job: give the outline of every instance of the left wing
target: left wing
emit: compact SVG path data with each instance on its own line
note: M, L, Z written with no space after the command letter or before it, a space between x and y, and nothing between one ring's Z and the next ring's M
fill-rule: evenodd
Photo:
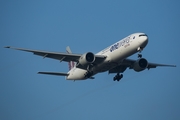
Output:
M118 66L110 70L109 69L109 73L123 73L127 68L132 69L133 69L133 66L136 61L137 60L128 59L124 59L122 63ZM176 65L172 65L162 64L152 63L148 63L147 69L159 67L158 66L175 67L176 67Z
M176 67L176 65L169 65L165 64L151 63L149 61L147 69L148 67L148 69L153 68L155 68L159 66L172 67ZM131 70L135 61L136 63L136 60L129 59L125 59L124 61L125 62L121 64L125 64L124 63L128 65L129 65L129 66Z
M8 46L4 48L9 48L13 49L18 50L29 52L31 52L35 54L36 55L42 56L44 58L50 58L62 61L68 62L73 61L78 62L79 58L83 55L81 54L74 54L58 52L51 52L45 51L33 50L21 48L16 48ZM97 64L103 61L106 57L107 56L99 55L95 55L95 62L93 62Z

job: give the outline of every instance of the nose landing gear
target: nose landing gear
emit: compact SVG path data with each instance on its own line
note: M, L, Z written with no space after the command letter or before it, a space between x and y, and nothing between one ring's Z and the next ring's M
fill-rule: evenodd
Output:
M138 58L142 58L141 50L142 52L143 48L142 47L138 47L137 49L138 53L139 51Z
M139 53L138 56L138 58L142 58L142 54Z
M117 74L113 79L115 82L116 80L119 81L123 78L123 74L117 73Z

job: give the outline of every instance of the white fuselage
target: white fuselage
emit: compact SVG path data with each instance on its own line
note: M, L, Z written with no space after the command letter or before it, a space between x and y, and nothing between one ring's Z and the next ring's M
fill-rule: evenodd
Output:
M93 67L93 75L94 75L100 72L104 72L109 70L121 64L122 61L126 58L138 52L138 49L142 49L146 46L148 42L148 38L146 34L142 33L134 33L136 34L132 34L121 40L115 43L101 51L96 54L97 55L102 55L106 56L106 58L102 63L97 65ZM82 69L74 67L74 68L69 71L68 73L69 75L65 78L68 80L84 80L88 78L84 75L87 73L87 70Z

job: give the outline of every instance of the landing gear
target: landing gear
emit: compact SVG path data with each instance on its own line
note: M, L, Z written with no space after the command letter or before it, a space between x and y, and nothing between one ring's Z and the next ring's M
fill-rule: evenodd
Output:
M113 79L115 82L117 80L118 81L122 80L120 79L123 78L123 74L121 74L117 73L117 74Z
M86 71L85 77L89 78L93 75L93 71L88 71L87 73Z
M138 47L137 49L138 53L139 51L138 58L142 58L141 50L142 52L143 48L142 47Z
M142 54L138 54L138 58L142 58Z
M90 78L93 74L93 69L92 71L93 67L93 64L91 64L87 66L87 72L84 74L86 78Z

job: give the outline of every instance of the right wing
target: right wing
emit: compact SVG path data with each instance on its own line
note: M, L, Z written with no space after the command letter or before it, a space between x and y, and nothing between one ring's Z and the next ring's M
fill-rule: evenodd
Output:
M68 62L73 61L78 62L80 57L83 55L81 54L75 54L69 53L55 52L41 51L37 50L33 50L21 48L16 48L8 46L4 48L9 48L22 51L31 52L35 54L36 55L42 56L44 58L50 58L62 61ZM95 55L95 62L93 63L97 64L102 62L106 57L107 56L99 55Z
M45 51L33 50L21 48L18 48L10 47L9 46L4 48L9 48L22 51L31 52L35 55L42 56L43 58L47 58L45 57L55 59L57 60L69 62L70 61L78 61L79 57L80 59L81 54L71 54L56 52L49 52Z

